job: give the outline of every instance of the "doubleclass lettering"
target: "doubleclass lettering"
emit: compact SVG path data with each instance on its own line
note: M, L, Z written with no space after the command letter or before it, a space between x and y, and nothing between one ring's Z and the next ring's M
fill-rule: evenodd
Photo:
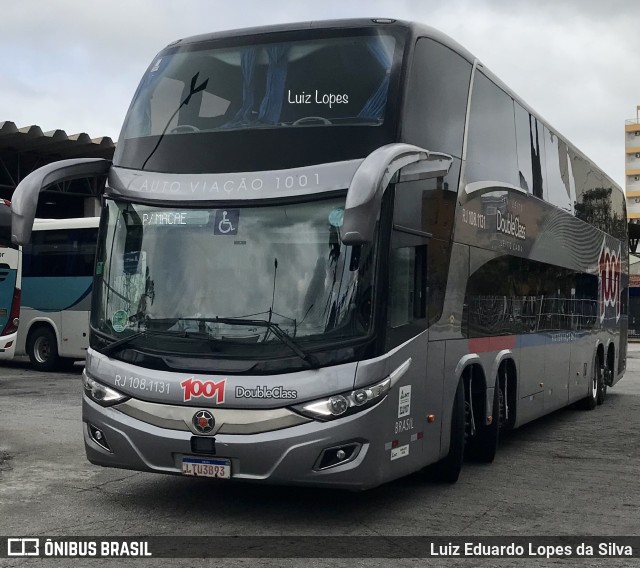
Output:
M526 238L526 226L520 222L519 216L514 216L509 212L505 217L498 209L496 216L496 230L504 234L520 239L525 240Z

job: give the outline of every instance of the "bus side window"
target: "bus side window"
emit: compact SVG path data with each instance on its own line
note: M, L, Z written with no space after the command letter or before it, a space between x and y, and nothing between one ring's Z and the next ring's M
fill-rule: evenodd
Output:
M416 43L407 92L406 112L402 133L403 141L416 144L429 150L442 152L461 158L471 70L471 64L461 56L438 42L428 38L420 38ZM457 191L457 185L450 189Z
M450 255L449 237L456 203L456 194L443 188L440 180L421 180L396 184L393 196L393 228L391 245L389 290L392 295L388 304L388 328L387 347L392 348L427 328L441 317L448 274ZM397 281L405 273L405 282ZM410 282L414 288L409 287Z
M392 236L391 248L389 260L389 279L387 309L387 327L386 348L390 349L406 341L428 327L427 311L428 290L427 281L427 239L394 230Z
M391 253L390 272L389 301L388 323L391 328L395 328L414 323L418 320L425 320L426 314L426 272L427 244L418 246L393 249Z
M497 86L481 72L476 72L471 103L468 132L466 182L485 181L501 181L517 186L521 183L518 167L518 160L516 148L516 129L514 111L514 103L510 96Z
M546 169L546 185L545 200L560 208L573 214L573 205L576 199L575 181L571 161L569 157L567 145L553 132L545 126L544 129L545 147Z
M85 228L77 231L78 244L78 248L75 252L76 257L74 265L74 274L80 276L93 276L94 261L97 243L97 228Z
M543 172L546 168L545 163L543 128L541 123L518 103L514 103L515 113L519 186L523 189L537 197L542 198L544 193L543 188Z

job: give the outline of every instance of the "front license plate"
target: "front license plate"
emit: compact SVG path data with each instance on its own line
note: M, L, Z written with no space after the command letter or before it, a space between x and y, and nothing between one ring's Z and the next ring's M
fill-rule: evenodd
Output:
M222 478L229 479L231 476L231 461L227 459L222 459L218 458L212 459L190 458L182 458L182 471L183 475L202 477Z

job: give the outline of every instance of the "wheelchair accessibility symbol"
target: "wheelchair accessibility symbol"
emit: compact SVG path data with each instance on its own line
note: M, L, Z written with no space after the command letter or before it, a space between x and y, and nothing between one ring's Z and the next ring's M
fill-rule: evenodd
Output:
M217 235L236 235L238 231L239 215L239 210L217 210L215 215L214 234Z

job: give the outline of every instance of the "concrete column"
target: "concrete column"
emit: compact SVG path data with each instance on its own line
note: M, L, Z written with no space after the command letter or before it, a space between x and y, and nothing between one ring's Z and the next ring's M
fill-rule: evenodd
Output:
M84 199L84 217L95 217L100 216L101 210L100 204L100 200L95 197L89 197Z

